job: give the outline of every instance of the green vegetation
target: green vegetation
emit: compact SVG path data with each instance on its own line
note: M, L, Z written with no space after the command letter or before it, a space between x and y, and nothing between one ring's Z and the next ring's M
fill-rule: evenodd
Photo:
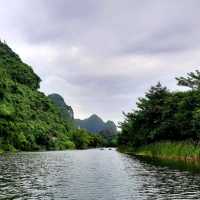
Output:
M62 97L58 94L52 94L48 96L55 104L59 110L61 114L61 116L70 126L70 138L74 143L74 148L79 149L84 149L93 147L110 146L116 146L117 144L116 126L115 126L114 122L110 121L104 123L102 119L100 119L97 115L93 115L89 118L86 120L78 120L74 120L74 113L72 107L67 105ZM91 127L95 128L96 131L99 127L99 121L101 127L99 132L91 132ZM77 128L77 121L82 122L81 124L84 128L81 129ZM85 128L84 124L87 120L87 125Z
M142 154L150 156L163 157L168 157L172 158L177 157L183 158L190 157L200 157L199 151L200 133L200 73L197 69L197 71L190 73L185 77L176 78L179 86L187 86L191 90L171 92L165 87L164 87L159 83L155 86L150 88L150 90L146 93L144 98L139 98L137 105L137 109L125 115L125 120L121 124L122 131L118 138L119 146L126 146L127 151L131 151L137 154Z
M105 146L105 142L102 136L98 134L92 134L83 129L75 129L75 130L70 131L71 137L74 143L76 148L79 149L84 149L88 148L97 147Z
M0 42L0 148L7 151L22 150L56 149L65 149L75 146L68 143L72 143L68 134L70 127L68 123L62 119L60 112L50 99L37 90L39 87L40 79L33 71L30 66L24 64L18 56L4 43Z
M68 114L73 111L69 107L64 105L66 109L63 111L56 101L62 99L55 95L51 95L50 98L37 90L39 87L40 79L33 71L31 67L21 61L18 55L13 52L6 44L0 41L0 152L21 150L25 151L36 150L58 150L80 148L84 148L101 145L102 139L98 136L91 136L91 134L81 130L75 130L72 118Z
M109 120L110 121L105 122L98 116L95 113L88 118L83 120L77 119L75 119L76 126L78 127L86 130L92 134L98 134L102 136L104 142L102 143L106 146L116 146L117 144L117 128L114 122Z
M199 160L200 158L200 146L198 145L193 144L190 142L157 142L159 143L155 143L144 146L137 149L135 153L138 155L148 156L152 157L177 159L177 160L181 159L182 160L193 160L191 159Z

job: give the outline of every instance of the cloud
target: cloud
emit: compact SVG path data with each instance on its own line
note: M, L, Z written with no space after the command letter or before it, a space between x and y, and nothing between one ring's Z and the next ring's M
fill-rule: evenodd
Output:
M200 2L197 0L186 1L172 0L167 1L157 0L153 1L143 0L139 1L135 0L103 0L99 1L87 0L83 1L79 0L61 0L57 1L49 0L36 0L32 1L22 0L15 1L9 0L6 1L0 0L1 7L0 8L0 38L5 39L8 43L22 58L26 62L33 66L35 72L39 74L43 80L41 84L41 90L48 94L53 92L57 92L64 96L66 102L74 108L76 117L86 117L93 113L100 114L105 120L110 119L117 121L122 119L122 111L129 111L134 107L138 97L142 95L152 84L156 84L159 80L172 89L177 89L174 77L182 75L195 69L199 66L200 38L200 15L199 10Z

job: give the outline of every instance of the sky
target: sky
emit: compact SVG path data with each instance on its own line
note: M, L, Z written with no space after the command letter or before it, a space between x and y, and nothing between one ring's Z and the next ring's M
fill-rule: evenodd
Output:
M42 79L40 90L46 94L57 93L63 96L67 104L73 107L76 118L86 118L94 112L105 120L113 120L117 122L123 120L122 111L127 112L135 108L138 97L142 97L151 85L155 85L159 81L171 90L178 90L174 77L183 75L199 68L200 58L200 0L194 0L112 0L19 0L0 0L0 39L5 40L12 49L27 63L32 66L34 70Z

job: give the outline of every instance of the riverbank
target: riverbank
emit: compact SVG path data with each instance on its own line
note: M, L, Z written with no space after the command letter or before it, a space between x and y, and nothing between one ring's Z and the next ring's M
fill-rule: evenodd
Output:
M161 159L162 160L168 160L183 161L187 163L198 163L200 167L200 145L196 145L190 142L185 141L183 142L163 142L155 143L140 147L136 149L132 147L119 147L118 150L123 153L126 153L132 155L145 157Z

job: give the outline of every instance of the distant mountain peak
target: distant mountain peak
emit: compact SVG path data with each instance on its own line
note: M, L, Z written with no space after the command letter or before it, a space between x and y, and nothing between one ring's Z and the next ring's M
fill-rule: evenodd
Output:
M86 119L87 120L100 121L98 122L104 123L104 121L97 115L96 114L92 114L91 116Z
M75 119L76 125L81 128L83 128L87 130L92 133L104 133L109 132L110 135L115 135L117 132L117 128L114 122L110 120L109 120L106 122L105 122L96 114L92 114L91 116L87 118L82 120L78 119Z
M101 119L97 114L93 114L89 117L87 118L100 118Z

